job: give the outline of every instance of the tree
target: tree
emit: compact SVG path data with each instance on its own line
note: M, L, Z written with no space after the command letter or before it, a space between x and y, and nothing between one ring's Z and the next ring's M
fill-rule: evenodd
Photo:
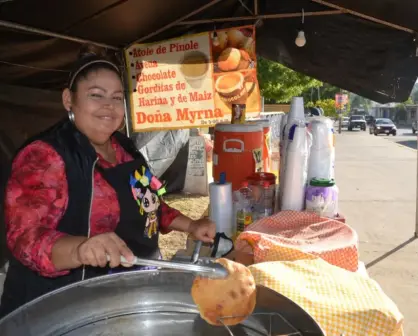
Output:
M326 99L322 100L319 100L314 103L312 102L308 102L305 107L319 107L323 109L324 111L324 115L328 117L334 118L338 116L336 109L335 100L333 99Z
M368 113L371 106L371 101L368 99L364 97L360 96L356 94L350 94L350 100L351 108L355 108L364 109L364 111Z
M291 101L292 97L297 96L301 96L303 92L307 92L311 89L322 85L322 82L294 71L276 62L270 61L263 58L259 57L257 67L259 85L262 94L268 103L287 103Z
M305 102L314 102L317 100L331 99L335 99L335 94L340 93L341 89L327 83L321 83L321 86L315 87L317 88L312 88L305 90L302 94L303 97Z

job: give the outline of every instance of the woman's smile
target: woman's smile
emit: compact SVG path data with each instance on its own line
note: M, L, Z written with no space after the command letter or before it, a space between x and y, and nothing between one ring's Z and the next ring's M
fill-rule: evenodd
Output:
M103 121L112 121L112 122L116 119L113 116L105 115L101 116L97 116L97 118Z

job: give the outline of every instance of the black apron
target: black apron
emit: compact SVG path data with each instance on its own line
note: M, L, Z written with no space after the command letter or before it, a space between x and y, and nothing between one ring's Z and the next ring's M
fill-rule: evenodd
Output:
M118 165L113 168L105 169L96 164L96 168L113 188L117 194L120 210L120 220L116 228L115 232L128 246L136 256L146 258L154 258L158 259L160 255L158 247L159 225L158 221L160 217L161 211L159 206L160 198L157 191L147 186L142 185L135 176L135 171L138 171L137 177L142 177L143 167L147 167L144 159L138 159ZM72 272L80 273L81 268L71 271L69 275L56 278L42 278L42 282L37 283L39 276L12 258L6 281L0 309L0 318L28 302L46 293L78 281L78 276L72 276ZM122 266L111 270L108 266L104 268L96 267L86 267L85 279L112 273L124 272L150 268L138 266L127 268ZM154 177L153 186L161 187ZM152 179L149 170L147 170L148 176ZM147 178L141 180L146 182Z
M160 256L158 245L159 229L159 223L161 212L160 204L161 200L156 189L159 185L155 177L152 176L143 159L138 159L114 166L113 168L103 168L97 163L96 170L100 172L103 177L113 188L117 194L120 210L120 220L114 232L123 240L136 256L144 258L149 258L158 259ZM108 271L111 273L136 269L143 269L147 267L139 267L129 268L121 267Z

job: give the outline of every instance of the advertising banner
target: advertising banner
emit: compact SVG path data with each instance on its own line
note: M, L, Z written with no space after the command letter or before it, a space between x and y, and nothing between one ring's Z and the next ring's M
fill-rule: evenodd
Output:
M344 108L348 103L348 95L346 94L336 94L335 97L335 104L337 109L344 109Z
M248 117L260 115L261 100L256 71L255 32L254 25L228 29L185 36L165 41L146 44L134 44L125 50L131 111L130 120L134 132L202 127L210 127L220 122L231 122L231 104L246 104L246 113Z

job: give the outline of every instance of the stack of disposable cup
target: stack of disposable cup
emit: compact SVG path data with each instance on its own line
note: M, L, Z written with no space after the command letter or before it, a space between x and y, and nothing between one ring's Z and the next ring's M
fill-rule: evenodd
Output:
M281 137L283 137L283 135L284 129L287 123L288 119L288 115L287 114L283 114L285 115L282 115L279 131Z
M282 134L282 144L280 149L281 151L281 159L283 163L283 167L285 164L287 147L288 143L289 135L289 131L295 124L299 124L301 122L305 122L303 97L292 97L291 107L287 117L282 124L283 125ZM281 171L282 173L282 168Z
M308 181L314 178L329 179L334 179L335 173L334 169L335 157L334 136L332 122L327 118L320 118L311 120L309 127L312 137L312 144L310 151L308 166Z
M304 104L303 97L293 97L292 99L291 106L290 110L288 114L288 121L290 122L294 120L305 120L304 109Z
M289 134L291 129L296 125L303 124L305 123L304 108L303 97L292 97L291 108L289 112L283 120L281 133L282 137L280 145L280 169L279 176L282 178L286 168L287 152L289 140ZM283 197L282 181L280 181L279 200L280 204Z
M304 209L305 197L305 191L307 179L307 168L309 152L309 134L304 123L300 123L296 125L293 125L289 131L289 140L286 153L286 163L282 178L281 187L282 192L281 201L281 210L289 210L300 211Z

